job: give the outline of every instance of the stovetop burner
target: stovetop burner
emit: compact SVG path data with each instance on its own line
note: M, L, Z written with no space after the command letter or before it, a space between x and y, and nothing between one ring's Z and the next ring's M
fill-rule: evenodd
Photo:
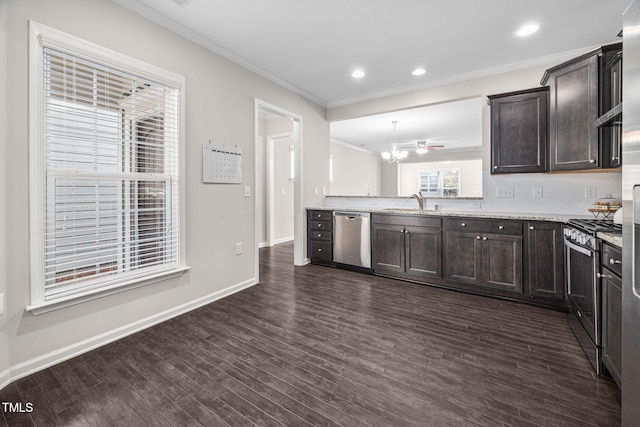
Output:
M574 227L589 233L605 232L614 233L622 233L622 228L621 224L614 223L612 220L594 219L569 219L568 224Z

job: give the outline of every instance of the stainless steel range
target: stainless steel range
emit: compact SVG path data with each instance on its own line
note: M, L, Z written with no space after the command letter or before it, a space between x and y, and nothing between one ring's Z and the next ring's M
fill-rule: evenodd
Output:
M564 242L566 253L566 263L567 295L570 312L568 316L569 324L598 375L603 375L604 371L601 361L601 312L602 288L600 265L601 241L597 237L598 232L622 233L622 229L620 225L608 220L586 219L577 219L568 221L564 229Z

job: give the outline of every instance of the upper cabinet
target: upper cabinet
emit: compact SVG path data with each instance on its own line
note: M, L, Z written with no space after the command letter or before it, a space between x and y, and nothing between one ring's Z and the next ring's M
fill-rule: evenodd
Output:
M491 174L526 172L545 172L547 168L548 129L547 124L549 87L545 87L521 91L489 96L491 111Z
M621 159L622 125L622 51L621 46L619 48L609 49L605 50L602 55L603 73L603 83L601 86L601 115L596 121L596 125L600 132L602 161L603 167L608 168L618 167L622 166Z
M611 155L606 147L610 147L610 139L605 128L598 128L596 121L609 110L605 104L606 95L611 89L612 68L607 68L607 58L613 52L621 51L621 42L597 49L577 58L547 70L541 82L542 86L548 84L550 89L549 124L549 170L581 170L608 167L618 167L617 163L611 163L608 158L619 157L618 153ZM603 155L608 156L606 161Z

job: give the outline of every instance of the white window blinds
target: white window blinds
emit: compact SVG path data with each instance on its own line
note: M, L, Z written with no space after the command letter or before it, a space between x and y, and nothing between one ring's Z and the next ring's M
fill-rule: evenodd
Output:
M179 259L178 114L179 90L126 72L50 48L43 47L43 84L44 232L44 300L51 300L177 268Z

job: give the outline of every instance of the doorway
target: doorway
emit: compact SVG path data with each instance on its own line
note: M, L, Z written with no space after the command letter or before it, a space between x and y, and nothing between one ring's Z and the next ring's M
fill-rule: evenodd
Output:
M271 246L280 242L294 240L294 265L305 265L304 214L302 187L302 117L267 102L255 99L254 150L254 172L256 235L256 254L255 275L259 280L259 247ZM292 236L283 235L279 227L286 227L286 218L278 214L279 209L289 209L293 221ZM293 194L292 200L286 201L289 191Z

